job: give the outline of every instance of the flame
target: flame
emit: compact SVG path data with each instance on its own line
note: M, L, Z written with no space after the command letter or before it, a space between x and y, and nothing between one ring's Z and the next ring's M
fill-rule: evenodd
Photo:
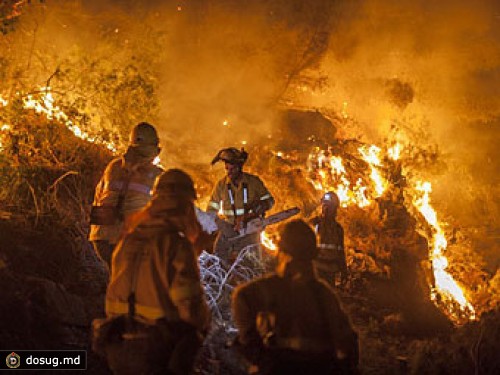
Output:
M381 175L377 168L382 165L379 156L381 149L373 144L372 146L368 147L360 147L358 150L362 156L365 161L369 164L371 171L370 176L374 184L375 189L376 193L375 198L380 197L388 187L388 183Z
M77 137L90 142L103 145L114 153L117 151L117 145L112 142L105 141L101 139L91 136L77 125L61 110L59 106L54 105L54 99L50 87L42 87L38 98L32 95L27 95L23 100L23 107L27 109L31 109L40 114L44 114L49 119L55 119L61 122Z
M391 160L395 160L395 161L400 159L401 155L402 147L402 145L398 143L395 143L394 145L389 148L388 147L387 154Z
M9 103L10 102L1 95L0 96L0 106L3 107L7 106ZM10 125L6 124L3 124L0 128L0 132L5 132L11 129ZM2 141L3 137L1 133L0 134L0 151L3 150L3 145Z
M6 124L3 124L0 128L0 132L5 132L10 130L11 129L10 125ZM3 150L3 145L2 141L3 137L1 133L0 134L0 151Z
M350 180L344 164L343 160L340 156L332 155L327 151L316 148L308 157L309 170L314 174L307 180L313 185L315 189L324 193L328 191L334 191L338 196L342 207L346 207L352 205L356 205L361 208L369 206L372 202L368 195L370 191L361 178L358 178L354 184ZM387 187L387 183L372 164L380 164L377 154L373 151L366 153L372 171L371 176L376 193L374 197L378 197L384 192Z
M308 163L310 168L314 173L313 177L308 179L312 184L316 190L324 192L332 190L335 191L339 198L341 204L344 208L350 203L351 199L349 192L349 187L350 183L345 176L346 175L346 171L343 165L342 158L337 156L331 155L326 151L317 148L308 156Z
M5 15L3 19L0 21L4 21L13 19L19 17L22 13L21 8L29 1L27 0L19 0L11 5L11 9L10 13Z
M51 87L41 87L39 91L36 95L30 94L22 98L23 108L34 110L36 113L45 115L50 120L54 119L62 123L77 137L91 143L99 144L104 146L113 153L117 152L119 146L113 142L104 140L96 136L92 136L87 132L83 130L69 118L69 117L59 106L55 105L55 100L51 91ZM9 104L9 100L0 95L0 107L4 107ZM153 164L162 167L160 157L158 156L154 159ZM0 129L0 131L6 131L11 129L11 125L5 124ZM2 149L1 134L0 132L0 150ZM18 91L17 95L21 95Z
M423 216L432 229L432 235L430 241L431 246L429 257L431 261L435 280L435 284L431 292L431 298L437 304L439 297L446 307L449 313L456 318L460 317L454 311L455 302L458 303L461 313L471 320L475 319L475 311L473 307L467 300L462 289L450 274L445 270L448 266L448 261L444 253L447 246L447 241L442 228L438 220L436 212L430 203L430 194L432 190L432 186L430 182L424 182L418 181L416 188L417 195L413 199L413 204Z
M348 174L342 158L331 154L331 150L320 150L316 148L309 155L308 164L311 175L308 179L314 188L324 193L331 190L335 191L339 197L342 206L346 207L354 204L361 208L369 206L375 198L379 197L387 190L389 183L382 175L381 148L374 145L365 145L357 149L370 168L371 186L366 186L360 176L354 184ZM431 186L430 182L420 182L413 194L413 204L421 214L425 223L431 227L433 233L428 239L430 246L429 255L435 280L431 292L431 298L438 307L445 308L448 314L454 321L458 321L465 316L469 319L475 319L475 311L472 305L468 302L462 289L447 271L448 261L444 253L447 246L446 238L437 218L437 213L430 204L430 198ZM389 159L398 160L401 156L402 144L396 143L385 151ZM458 304L460 314L455 310Z
M4 106L3 107L8 105L9 103L9 101L8 100L3 98L1 94L0 96L0 106Z
M349 177L342 158L332 154L330 150L321 150L317 147L309 154L308 161L310 176L307 180L318 190L324 192L332 190L336 192L343 207L351 205L356 205L361 208L369 206L375 198L380 197L388 187L388 181L383 178L380 171L382 165L380 157L381 150L377 145L358 147L359 152L370 168L370 175L372 186L365 185L363 180L360 176L356 181ZM430 195L432 188L430 182L417 182L412 202L430 227L432 233L429 237L429 255L435 280L431 292L431 298L438 307L445 307L449 315L457 319L464 316L468 319L475 319L476 315L474 308L467 299L461 287L447 271L448 261L444 253L447 247L447 241L443 230L438 220L436 212L430 203ZM44 115L49 119L55 119L63 123L75 136L90 142L101 144L115 153L117 149L117 145L92 136L85 132L68 117L55 102L50 87L42 87L37 95L28 95L22 99L23 107ZM387 157L397 161L401 156L402 146L397 142L387 150ZM261 234L261 244L273 252L278 248L269 235L264 230ZM2 132L10 131L12 127L8 124L3 124L0 128L0 151L2 147ZM0 108L8 106L10 102L0 94ZM275 154L284 158L289 157L280 151ZM226 119L222 125L230 126ZM246 145L246 140L241 142ZM155 162L160 162L158 157Z
M271 251L277 251L278 247L277 246L273 241L269 235L264 231L262 231L260 235L261 244Z
M370 205L370 201L366 196L366 191L367 187L362 185L362 180L363 179L359 178L358 179L355 186L353 190L356 197L357 205L362 208Z

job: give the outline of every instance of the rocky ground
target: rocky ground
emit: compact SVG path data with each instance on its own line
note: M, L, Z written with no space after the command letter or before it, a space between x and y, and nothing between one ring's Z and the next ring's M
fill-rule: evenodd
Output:
M105 363L91 352L89 344L90 326L92 319L102 316L106 273L87 243L79 254L71 254L65 244L60 242L57 236L49 237L47 233L25 232L15 226L12 222L0 221L0 252L2 256L0 275L0 288L3 302L0 306L0 346L4 349L83 349L89 351L88 372L95 374L108 374ZM353 275L350 285L336 291L360 336L361 359L360 368L362 374L496 374L500 368L496 354L500 340L499 313L491 313L479 321L455 328L431 303L419 305L412 314L400 306L393 297L395 288L389 280L366 273ZM205 374L243 374L245 368L230 345L235 334L220 327L214 327L201 354L197 372Z
M90 327L93 319L102 317L107 274L86 239L88 213L95 184L111 155L94 146L69 137L64 129L60 134L51 129L52 143L34 148L22 142L26 150L17 146L9 148L0 160L3 172L0 176L0 281L0 348L5 350L40 349L83 349L88 351L88 372L95 374L109 374L106 364L90 349ZM500 363L497 354L500 350L500 312L492 308L475 321L455 326L429 299L428 276L421 265L427 258L428 242L418 234L414 217L409 214L395 190L395 199L379 200L365 210L354 208L341 212L340 219L346 233L346 244L351 280L345 288L337 290L340 299L360 337L360 372L367 375L390 374L500 374ZM276 209L299 206L305 218L312 216L318 201L317 193L306 180L303 169L297 168L308 156L289 151L290 158L278 157L265 147L253 152L253 162L248 166L269 182L274 195L280 198ZM217 319L200 355L197 372L203 374L243 374L246 368L231 346L235 333L231 328L226 294L219 308L224 319ZM187 168L200 183L200 194L206 195L214 176L196 164ZM353 145L337 143L338 151L346 150ZM492 301L491 294L484 293L485 302ZM290 145L290 139L283 137L284 145ZM351 165L359 165L358 161L351 158Z

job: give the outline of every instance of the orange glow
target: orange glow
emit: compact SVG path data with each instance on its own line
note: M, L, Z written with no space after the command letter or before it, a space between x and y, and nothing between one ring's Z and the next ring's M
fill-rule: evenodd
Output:
M5 132L10 130L10 126L7 124L3 124L0 128L0 151L3 150L3 146L2 139L3 139L2 132Z
M92 143L102 144L103 145L114 153L117 151L117 145L112 142L107 142L91 136L77 125L61 110L59 106L54 105L54 99L50 87L42 87L38 98L28 94L23 100L23 106L27 109L32 109L39 114L43 114L50 120L54 119L61 122L77 137Z
M402 150L402 145L398 143L395 143L394 145L389 148L388 147L387 153L390 159L395 160L395 161L400 159Z
M381 149L373 145L368 147L360 147L358 150L363 158L368 164L371 170L370 177L373 185L371 189L363 184L363 180L359 177L353 187L348 176L341 157L340 156L330 155L325 151L317 149L312 152L309 156L309 164L316 166L315 176L309 180L317 190L325 192L329 190L334 190L339 197L342 207L346 207L350 205L356 205L361 208L370 205L373 198L380 197L386 190L388 186L387 180L383 178L378 168L382 165L379 156Z
M219 203L219 206L218 215L222 217L224 216L223 203L222 199Z
M362 156L365 161L370 165L371 172L370 176L374 184L376 194L374 198L380 197L388 187L388 183L381 175L377 168L382 165L379 156L381 149L373 144L372 146L368 147L360 147L358 150Z
M261 244L271 251L277 251L278 248L276 244L274 244L274 243L268 234L264 231L262 231L260 236L261 242Z
M5 100L0 94L0 106L7 106L9 102L6 98Z
M382 149L374 145L358 147L358 151L370 168L369 177L350 176L343 158L338 155L334 155L331 150L322 150L317 147L308 156L309 181L315 189L324 193L328 191L335 191L339 197L342 208L355 205L361 208L369 206L376 198L381 196L387 189L389 184L382 174ZM465 318L472 320L476 318L475 309L467 299L464 290L447 270L448 266L448 260L445 254L447 246L447 240L435 209L431 206L430 195L432 189L431 182L419 182L410 191L413 205L422 216L416 219L430 229L430 233L427 237L429 245L429 258L432 265L434 280L431 286L431 298L438 307L445 309L448 315L456 321ZM93 137L79 127L56 105L50 87L43 87L37 95L28 95L22 99L23 107L44 115L49 119L53 119L62 123L77 137L87 141L100 144L113 152L117 151L118 145ZM263 231L260 239L262 245L273 252L277 251L277 246L269 234ZM397 161L401 156L402 146L397 143L387 149L387 157ZM0 151L4 134L12 129L10 124L2 124L0 128ZM0 108L8 106L11 102L0 95ZM290 156L279 150L275 155L285 158ZM218 214L222 214L222 203ZM160 159L156 158L154 163L159 163ZM222 125L228 126L226 119ZM246 140L241 142L246 145Z
M444 302L449 314L458 318L454 309L454 302L458 303L460 309L465 316L471 320L475 319L475 311L473 307L467 300L462 289L450 274L446 270L448 266L448 261L444 253L447 246L447 241L437 217L437 213L430 204L430 195L432 187L430 182L424 182L418 181L415 189L417 193L413 199L413 204L423 216L432 229L432 235L429 240L430 246L430 252L429 257L432 264L432 268L435 280L431 293L432 300L436 302L439 296L442 302Z
M344 165L344 161L340 156L332 155L330 151L321 150L317 148L310 153L308 161L310 174L308 180L315 188L323 193L332 190L336 192L339 197L342 207L356 205L361 208L369 206L375 198L379 197L389 188L389 182L382 176L381 149L374 145L367 145L359 148L359 152L370 168L370 176L371 182L370 186L365 185L363 180L360 176L354 185ZM469 319L476 319L475 310L466 298L463 290L454 279L446 270L448 266L448 260L444 253L447 246L446 238L438 220L436 212L430 204L430 198L431 186L430 182L420 182L414 190L410 192L412 197L412 202L422 216L418 219L423 225L432 227L432 235L427 239L430 247L429 255L435 280L431 292L431 298L440 308L444 308L448 314L454 321L459 322L465 316ZM397 160L401 157L402 146L397 143L388 149L386 157ZM457 313L456 308L457 304L461 312Z

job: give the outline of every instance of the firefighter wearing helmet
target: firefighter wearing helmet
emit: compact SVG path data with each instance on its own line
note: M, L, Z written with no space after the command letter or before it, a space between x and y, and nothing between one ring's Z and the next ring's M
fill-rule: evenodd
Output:
M355 373L358 362L358 339L334 292L322 281L316 278L312 263L317 254L316 239L315 234L311 227L302 220L294 220L287 223L281 231L277 258L278 262L275 273L255 279L238 287L233 294L232 303L233 318L239 333L237 347L259 373L272 374L317 374L322 375Z
M205 300L203 288L201 284L195 245L202 229L196 218L194 203L196 194L192 178L180 169L170 169L159 177L153 190L153 197L146 207L135 218L136 222L123 237L117 245L113 258L111 279L106 292L106 313L108 317L123 316L132 312L137 318L146 324L145 328L139 326L137 334L144 336L144 348L136 346L133 340L121 340L118 344L113 342L105 349L109 365L114 373L153 373L186 374L190 373L198 350L209 327L211 315Z
M151 200L151 190L157 177L163 170L159 167L153 164L154 159L160 154L159 139L156 129L150 123L142 122L133 128L130 134L129 145L125 153L111 161L107 166L96 188L91 214L91 227L89 237L97 254L110 267L113 249L120 237L126 220L145 206Z
M219 213L237 229L253 218L264 215L266 211L273 207L274 203L274 198L259 177L249 173L243 172L243 166L247 159L248 154L244 149L239 150L233 147L220 150L212 161L212 165L222 160L225 164L226 176L219 180L213 190L207 208L207 212Z
M335 192L331 191L324 194L321 200L321 214L310 221L315 228L318 239L319 254L314 263L318 276L326 281L333 286L338 284L343 285L347 282L348 272L344 247L344 231L337 219L337 212L340 205L340 200Z

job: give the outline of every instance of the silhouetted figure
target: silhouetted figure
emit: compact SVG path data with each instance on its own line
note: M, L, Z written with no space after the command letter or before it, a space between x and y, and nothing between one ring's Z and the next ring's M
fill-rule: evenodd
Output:
M340 204L338 196L333 192L328 192L321 198L322 211L320 215L312 219L310 223L314 226L319 242L319 252L318 256L314 261L314 265L316 269L318 276L329 283L330 285L335 286L339 274L339 284L344 285L347 280L348 272L344 247L344 231L341 225L337 221L336 217L338 208Z
M112 160L107 166L96 188L91 215L91 227L89 237L97 254L109 267L111 263L112 252L122 234L125 221L133 214L142 209L151 200L151 190L157 177L163 170L152 163L160 153L159 140L156 129L151 125L142 121L131 130L129 147L124 154Z
M357 335L353 330L346 315L342 310L335 294L329 286L315 277L312 261L317 254L316 237L311 227L301 220L288 222L282 231L278 254L278 265L274 274L254 280L237 288L233 296L233 317L240 334L236 344L243 354L258 370L258 374L350 374L356 371L358 360L358 348Z
M201 284L197 259L198 250L195 245L201 232L201 228L196 218L194 204L196 194L192 180L186 173L177 169L170 169L158 178L154 188L152 200L136 218L137 222L118 244L113 257L111 280L106 292L106 313L108 317L127 314L145 323L148 328L141 328L129 339L123 335L114 345L110 345L106 353L110 367L115 374L187 374L191 371L194 361L210 322L210 313L205 301L203 288ZM143 344L133 339L143 335Z

